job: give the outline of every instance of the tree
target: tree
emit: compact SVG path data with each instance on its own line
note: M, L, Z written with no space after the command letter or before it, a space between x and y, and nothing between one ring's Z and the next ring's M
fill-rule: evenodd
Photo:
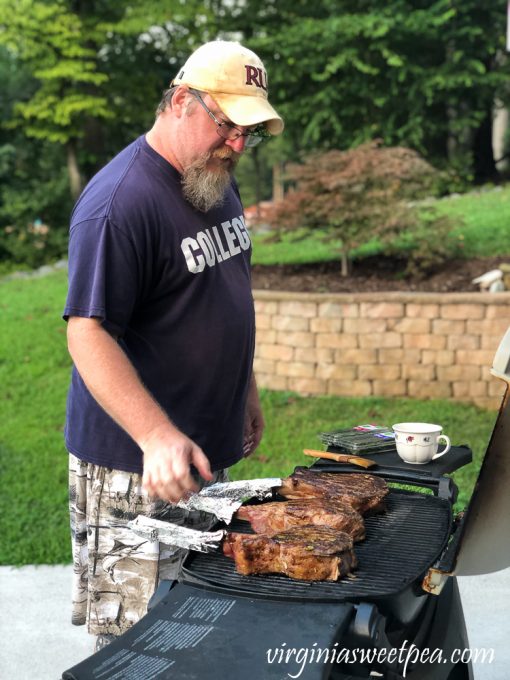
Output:
M98 118L106 118L110 115L105 96L86 91L86 85L97 87L105 83L108 77L97 68L94 49L86 44L89 37L84 34L83 25L78 16L67 9L62 1L48 3L29 0L3 0L0 6L0 39L20 60L30 68L34 78L40 82L40 86L29 100L19 101L15 104L13 125L23 124L25 133L29 136L66 145L68 170L72 195L77 196L81 189L81 179L76 156L76 143L81 134L81 122L85 114Z
M503 2L467 0L327 0L312 4L306 0L73 0L0 0L0 81L3 85L0 100L0 166L8 167L0 181L0 221L23 220L36 202L60 224L67 222L69 200L61 200L63 157L76 196L82 184L120 149L150 127L158 98L187 56L199 43L219 37L241 40L263 57L269 72L270 99L285 118L286 133L262 149L257 149L240 167L243 193L255 201L271 195L271 166L316 150L347 149L378 136L387 145L412 147L436 165L454 164L478 181L497 177L491 144L492 110L495 97L504 105L509 103L510 63L504 54L505 10ZM50 176L59 190L48 197Z
M406 244L414 253L405 255L414 265L421 260L428 267L449 253L447 233L451 225L442 220L428 218L427 229L422 229L424 208L420 208L421 216L410 202L411 198L422 197L430 192L437 178L437 172L413 150L401 147L383 147L379 141L371 141L349 151L332 150L308 156L303 163L289 167L289 175L296 183L296 188L288 193L285 199L276 205L272 220L280 230L293 230L304 227L310 229L326 229L328 239L341 240L341 274L347 277L352 250L376 238L387 250L390 243L392 250L397 238L405 252Z
M28 71L14 59L13 54L0 45L0 81L2 85L2 95L0 99L0 260L13 260L18 264L22 262L35 266L44 262L49 257L59 258L64 251L65 243L57 232L65 227L71 207L71 203L65 166L66 162L64 150L61 146L41 139L31 139L29 144L21 129L6 129L2 124L11 119L13 103L21 92L28 98L37 89L37 83ZM53 226L43 238L38 239L27 228L37 220Z
M164 83L162 70L168 80L168 64L164 62L164 56L175 44L174 58L188 48L189 28L198 20L196 11L202 5L195 0L184 4L176 0L157 3L153 0L0 0L0 41L31 74L38 86L28 95L21 93L13 107L12 127L21 126L26 136L65 146L72 197L79 195L88 168L93 172L105 157L101 151L108 142L107 129L117 134L129 127L137 128L136 135L141 133L140 122L152 118L154 109L147 110L147 101L155 101ZM157 70L158 58L161 71Z
M249 45L263 56L269 67L271 95L285 118L287 138L296 152L305 150L353 147L377 136L389 145L401 144L414 148L435 163L463 163L480 182L497 176L491 146L492 109L496 98L508 102L510 65L505 55L506 7L504 3L492 1L481 3L477 0L331 0L313 3L303 0L244 0L235 4L239 11L231 13L232 30L242 30Z

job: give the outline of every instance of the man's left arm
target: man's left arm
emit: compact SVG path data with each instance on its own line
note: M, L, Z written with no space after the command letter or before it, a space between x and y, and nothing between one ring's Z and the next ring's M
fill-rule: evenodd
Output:
M246 406L244 432L243 451L245 457L249 456L258 446L262 438L264 427L265 425L260 402L258 391L254 374L252 374Z

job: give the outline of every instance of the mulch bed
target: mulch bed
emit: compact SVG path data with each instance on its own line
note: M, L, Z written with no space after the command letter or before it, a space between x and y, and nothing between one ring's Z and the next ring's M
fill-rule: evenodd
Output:
M420 279L407 279L402 276L402 264L393 260L374 257L353 263L351 274L347 277L341 277L339 261L299 265L254 265L252 271L253 289L281 290L298 292L333 293L351 293L397 291L436 292L476 292L480 288L472 283L472 279L500 266L504 262L510 262L510 257L486 258L479 258L468 260L454 260L440 267L434 272Z

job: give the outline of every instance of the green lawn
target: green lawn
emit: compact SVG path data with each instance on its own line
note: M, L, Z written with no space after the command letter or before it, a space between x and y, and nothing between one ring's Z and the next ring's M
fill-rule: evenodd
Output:
M449 216L459 224L452 232L458 235L463 246L462 250L465 257L510 256L510 186L503 188L483 191L445 198L435 202L438 212ZM255 234L253 238L254 245L253 256L253 263L267 265L318 262L339 259L339 240L326 242L324 239L325 231L317 230L308 236L304 231L292 232L284 235L280 241L275 241L271 234ZM353 251L353 257L375 254L379 249L376 242L372 241Z
M0 564L63 563L70 560L67 509L67 456L63 441L65 402L70 366L65 343L65 324L60 318L65 296L66 276L60 272L46 277L0 284L0 312L2 332L0 338L0 382L1 386L0 463L2 490L0 497ZM303 398L289 393L263 392L262 399L267 425L266 434L258 452L232 469L235 479L289 474L295 465L310 462L302 453L302 448L321 448L317 434L320 430L351 426L366 421L388 424L405 420L439 421L455 443L471 445L478 461L483 454L496 415L468 405L450 402L385 399L345 399L334 397ZM471 465L455 477L462 491L458 508L466 503L474 482L477 465Z
M445 198L437 202L437 207L440 212L454 219L461 219L465 224L454 231L462 236L465 257L485 257L510 255L510 249L510 186L504 188L500 188Z
M301 264L326 261L337 259L340 246L340 240L325 240L326 231L318 230L310 234L300 230L283 234L279 239L275 239L274 235L266 233L252 235L253 247L252 260L253 264L271 265L278 264Z
M63 272L42 278L0 284L0 312L1 318L0 355L1 412L0 427L0 457L2 488L0 496L0 563L54 563L68 560L66 502L66 454L63 444L63 434L66 390L70 369L65 343L65 324L60 318L65 296L66 277Z

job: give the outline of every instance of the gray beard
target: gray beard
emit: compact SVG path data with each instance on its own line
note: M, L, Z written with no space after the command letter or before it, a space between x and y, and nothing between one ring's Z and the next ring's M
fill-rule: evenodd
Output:
M231 182L231 173L227 170L223 168L218 168L214 171L207 169L206 165L211 154L207 154L200 158L184 171L182 178L182 185L184 198L196 209L202 212L206 212L213 208L222 204L225 198L226 192Z

